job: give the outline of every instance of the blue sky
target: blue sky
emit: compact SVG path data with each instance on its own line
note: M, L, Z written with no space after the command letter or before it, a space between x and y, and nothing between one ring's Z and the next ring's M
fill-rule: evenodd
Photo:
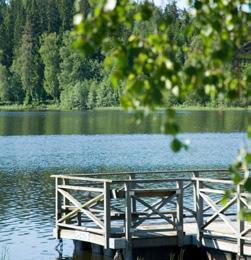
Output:
M188 0L177 0L177 4L182 10L182 8L186 8L188 5ZM171 2L173 1L165 0L154 0L155 4L159 6L164 6L166 3Z

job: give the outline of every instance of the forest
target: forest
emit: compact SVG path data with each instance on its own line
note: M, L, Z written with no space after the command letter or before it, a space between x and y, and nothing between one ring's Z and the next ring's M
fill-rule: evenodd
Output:
M0 105L19 104L37 106L41 104L54 104L63 109L91 109L97 107L120 106L120 97L123 92L123 81L117 89L112 88L110 77L111 71L105 70L104 61L105 54L98 50L90 57L82 57L73 47L74 38L71 33L75 11L75 0L12 0L8 1L0 0ZM199 48L199 43L195 33L188 38L186 32L188 24L193 22L191 16L187 10L182 10L177 7L177 3L173 1L162 8L154 7L154 14L150 21L134 22L133 34L144 34L150 31L154 32L158 19L168 24L168 36L179 45L179 50L176 58L182 67L190 57L185 54L184 48L190 48L190 53L192 57L194 48ZM168 98L171 105L184 104L193 105L197 104L204 105L208 104L209 98L200 94L198 88L198 92L193 93L184 100L180 100L173 95ZM87 0L77 2L85 16L91 8ZM121 24L120 35L115 36L125 42L130 34ZM135 8L140 4L135 3Z

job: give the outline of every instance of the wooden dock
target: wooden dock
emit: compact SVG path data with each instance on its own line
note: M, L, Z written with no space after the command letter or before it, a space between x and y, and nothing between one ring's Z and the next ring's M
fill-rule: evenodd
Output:
M233 189L233 183L229 178L229 173L225 170L209 170L187 171L179 171L108 173L96 174L95 178L90 175L54 175L56 186L56 224L53 235L57 238L64 238L81 241L102 246L106 249L123 250L125 259L131 260L133 249L146 247L177 246L195 245L234 253L239 256L251 256L251 224L241 220L238 216L241 207L251 208L246 195L242 190L242 185L237 186L235 193L227 200L226 204L222 206L221 199L225 189Z

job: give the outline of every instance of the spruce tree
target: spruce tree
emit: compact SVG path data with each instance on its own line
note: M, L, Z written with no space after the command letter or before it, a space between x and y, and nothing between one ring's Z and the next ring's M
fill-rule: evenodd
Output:
M8 43L6 40L7 40L7 31L4 19L4 13L5 7L1 0L0 3L0 63L7 65L8 63L8 53L7 49Z
M48 20L47 29L47 30L49 33L54 32L58 33L60 28L60 22L61 24L59 10L58 11L58 6L55 0L47 0L47 11L46 15Z
M24 6L22 1L18 0L12 0L11 3L9 13L10 11L10 16L9 27L8 29L10 34L12 34L12 44L13 52L12 50L13 56L20 46L22 35L23 30L25 25L26 19L25 7Z
M39 66L38 61L34 51L34 44L33 37L32 28L31 24L29 20L27 20L22 37L20 48L18 49L15 60L13 62L12 68L13 72L19 75L25 95L25 102L26 104L30 103L35 100L38 100L39 96L38 97L39 90L38 92L39 80L39 70L38 72Z
M60 14L61 23L61 27L60 29L61 33L62 33L68 30L72 29L72 24L74 12L74 0L57 0L59 12Z
M9 84L10 86L9 78L9 74L7 69L5 65L0 64L0 100L1 102L5 102L10 100L10 93Z

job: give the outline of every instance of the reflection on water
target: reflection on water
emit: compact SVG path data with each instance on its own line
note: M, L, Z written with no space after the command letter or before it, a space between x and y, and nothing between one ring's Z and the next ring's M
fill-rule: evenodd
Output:
M136 125L133 114L122 111L108 111L68 112L0 112L0 135L38 135L73 134L115 134L148 133L160 133L160 124L163 119L163 112L158 112L154 118L152 117L145 118L141 125ZM245 131L247 124L247 118L251 116L250 112L240 111L178 111L177 114L177 119L181 127L181 132L222 132Z
M225 132L229 133L185 133L180 136L184 139L188 137L191 141L191 149L187 152L183 151L177 155L172 153L168 147L169 137L157 134L114 134L118 133L153 133L158 132L158 122L146 121L144 126L135 127L128 115L123 112L108 112L92 112L62 113L54 112L24 113L22 118L22 113L0 113L0 133L5 136L0 136L0 181L1 185L0 194L0 259L2 251L7 253L10 260L22 260L73 259L73 242L64 240L63 250L60 255L55 249L58 243L52 236L52 230L54 223L54 182L49 176L53 173L99 172L104 171L175 169L180 168L225 168L234 160L236 153L236 147L245 142L245 135L241 133L230 133L244 129L245 115L239 112L230 120L231 116L227 114L219 122L215 122L214 130L209 122L216 120L217 116L204 114L198 121L192 121L193 113L180 113L179 117L185 125L181 129L191 132L195 132L202 128L207 132ZM84 259L95 259L91 256L85 255ZM71 135L45 135L48 134L63 134L73 134ZM74 259L81 259L80 257L75 255ZM81 133L90 134L96 135L81 135Z

